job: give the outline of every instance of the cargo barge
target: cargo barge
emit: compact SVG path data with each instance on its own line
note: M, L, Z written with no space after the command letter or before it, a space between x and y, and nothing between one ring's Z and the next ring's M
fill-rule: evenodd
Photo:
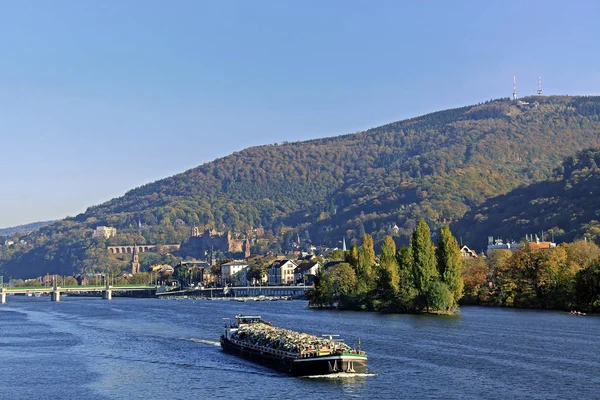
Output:
M324 338L275 327L258 316L249 316L237 315L233 321L227 318L225 324L225 329L220 341L224 351L231 353L295 376L322 375L336 373L367 373L367 356L364 351L353 349L334 335L328 335Z

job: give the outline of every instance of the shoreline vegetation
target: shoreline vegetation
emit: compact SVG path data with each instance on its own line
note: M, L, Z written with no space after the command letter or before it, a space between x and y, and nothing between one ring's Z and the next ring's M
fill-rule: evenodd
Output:
M464 287L462 273L462 262L459 246L448 227L441 227L437 249L431 240L431 232L425 221L421 218L412 234L410 246L403 246L398 249L390 235L384 238L379 257L375 256L373 240L369 234L364 234L361 247L354 246L345 253L345 261L325 271L319 271L313 290L308 293L309 307L320 308L331 308L398 313L417 313L454 314L459 310L458 301L462 298Z
M354 246L344 253L345 261L320 273L316 277L314 288L308 294L310 308L334 308L342 310L375 311L389 313L435 314L452 315L460 311L459 305L481 305L533 309L548 309L600 313L600 248L593 242L581 240L547 249L535 249L528 243L518 251L502 250L493 250L486 256L462 258L458 244L447 226L439 230L437 246L433 245L429 228L424 220L420 220L412 234L410 245L397 248L391 237L386 237L383 242L380 255L376 258L371 235L364 235L361 247Z

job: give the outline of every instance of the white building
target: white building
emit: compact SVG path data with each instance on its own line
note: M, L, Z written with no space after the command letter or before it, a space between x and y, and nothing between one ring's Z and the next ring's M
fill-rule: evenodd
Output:
M476 258L478 257L476 252L465 245L460 249L461 253L461 256L464 258Z
M100 226L96 227L93 233L93 237L103 237L107 239L113 236L116 236L117 231L116 228L112 227L103 226Z
M502 239L495 239L492 237L488 237L487 255L494 250L502 250L500 249L515 251L525 246L521 243L509 242L504 243Z
M239 286L247 286L247 273L249 265L245 260L235 260L231 262L226 263L221 266L221 277L223 285L228 284Z
M268 285L288 285L294 283L294 272L297 267L293 260L286 259L274 261L267 269L268 275Z

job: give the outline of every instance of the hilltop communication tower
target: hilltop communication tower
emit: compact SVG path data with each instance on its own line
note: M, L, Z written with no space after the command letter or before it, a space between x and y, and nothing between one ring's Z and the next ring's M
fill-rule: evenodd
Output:
M517 96L516 81L516 76L514 76L513 79L513 100L515 101L517 100Z
M541 79L541 75L538 75L538 84L537 95L542 96L543 94L542 83Z

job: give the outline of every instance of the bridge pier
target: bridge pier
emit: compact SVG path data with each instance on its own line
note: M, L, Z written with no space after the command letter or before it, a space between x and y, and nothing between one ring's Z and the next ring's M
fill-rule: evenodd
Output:
M53 290L53 292L51 292L51 301L58 302L60 302L60 292L57 287L57 289Z
M6 290L5 288L1 288L0 291L0 304L5 304L6 302Z
M103 299L108 300L112 300L112 290L109 288L107 288L103 293Z

